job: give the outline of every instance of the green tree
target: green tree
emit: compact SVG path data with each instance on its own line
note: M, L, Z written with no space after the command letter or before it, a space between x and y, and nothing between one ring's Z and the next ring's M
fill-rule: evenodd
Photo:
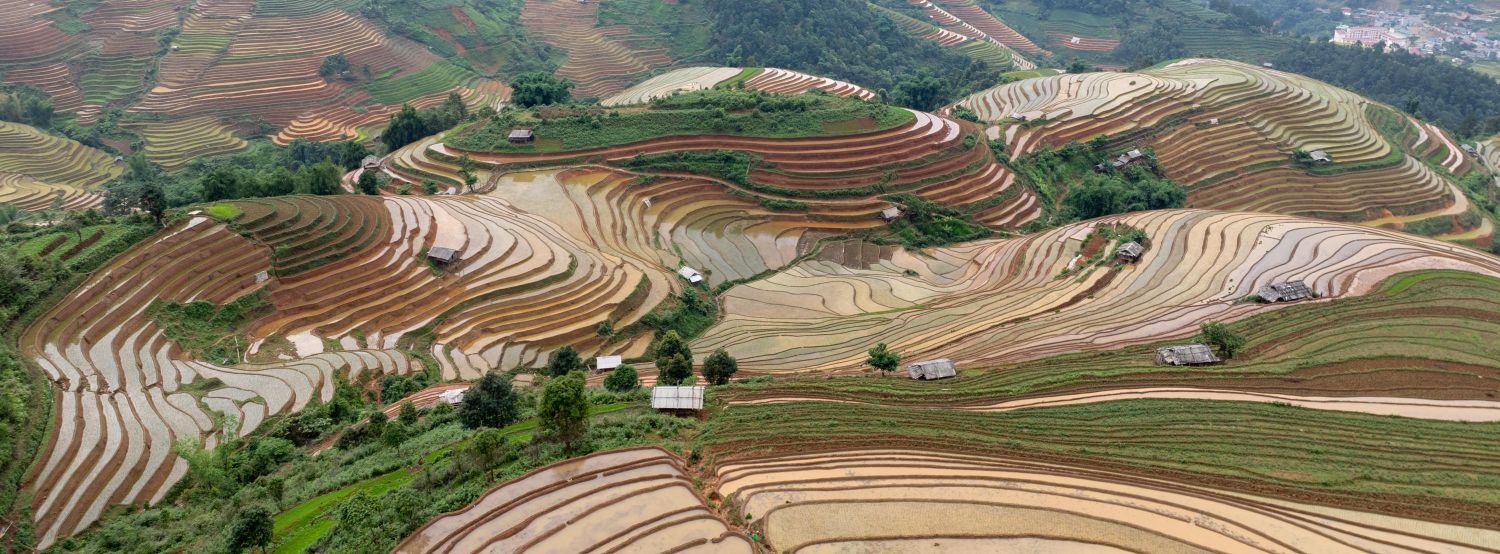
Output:
M402 109L392 116L389 124L380 136L380 140L389 150L393 151L422 138L429 133L423 119L416 109L408 104L403 104Z
M710 385L723 385L728 383L732 375L737 372L737 361L722 348L711 353L705 360L702 371L705 379Z
M947 95L945 82L924 71L916 75L903 78L896 86L893 96L896 103L920 110L930 111L940 106Z
M412 402L403 402L398 413L398 420L401 424L410 426L417 423L419 416L418 412Z
M236 167L224 165L216 167L204 175L200 180L203 200L209 202L234 198L238 197L244 189L240 172Z
M658 382L664 385L674 386L679 385L692 375L692 352L685 340L674 330L668 330L657 342L655 348L655 361L659 369Z
M511 83L512 91L511 99L517 106L524 107L563 103L570 99L573 83L566 79L561 79L545 72L530 72L517 75Z
M360 176L357 182L358 188L362 193L369 195L379 195L378 182L373 171L363 171Z
M465 427L470 429L482 427L500 428L515 421L518 416L515 395L508 377L503 377L497 373L491 372L486 374L465 392L459 410L459 420Z
M587 428L588 401L585 395L585 379L582 372L575 372L550 380L546 385L537 410L540 428L544 436L563 444L566 451L573 452Z
M872 367L880 371L882 375L896 371L901 361L900 355L889 349L887 345L883 342L868 351L868 356L866 363Z
M321 64L319 70L319 76L326 78L336 76L347 78L352 76L349 72L351 65L346 56L341 52L326 57Z
M343 192L341 181L342 171L330 161L326 159L310 167L306 166L299 172L300 187L302 192L317 195L332 195Z
M580 371L584 369L583 363L577 351L571 346L565 346L552 352L549 356L547 367L549 375L556 376L563 376L575 371Z
M1245 347L1245 339L1221 322L1207 322L1200 325L1200 339L1206 344L1214 348L1220 357L1227 359L1232 358Z
M469 444L460 451L458 457L461 463L471 471L483 471L487 481L493 481L495 467L518 457L515 446L509 440L504 433L497 429L486 429L476 434Z
M603 384L606 390L616 393L623 393L633 391L639 387L639 380L637 371L633 366L626 364L622 364L615 369L604 379Z
M252 506L239 511L230 529L226 547L231 552L238 553L252 547L257 547L262 553L273 537L274 520L268 510L259 506Z
M474 172L477 168L477 163L465 153L458 158L457 162L459 166L459 174L463 181L465 188L468 192L473 192L475 184L477 183L477 178Z
M157 227L163 227L165 223L165 211L167 207L167 202L165 194L161 186L156 181L152 180L141 184L139 191L138 204L142 210L149 214Z

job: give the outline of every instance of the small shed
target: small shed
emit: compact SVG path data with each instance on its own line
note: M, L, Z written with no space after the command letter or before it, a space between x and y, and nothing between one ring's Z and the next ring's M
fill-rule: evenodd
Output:
M881 219L888 222L893 221L901 217L903 213L899 208L895 206L884 208L880 213Z
M428 258L433 261L444 265L451 264L459 260L459 252L455 249L444 247L432 247L427 254Z
M690 267L684 266L678 270L678 274L691 283L699 283L703 281L703 277L701 273Z
M1477 156L1478 152L1477 148L1473 145L1467 144L1462 144L1460 148L1464 150L1464 152L1471 156Z
M1332 163L1332 160L1329 154L1324 150L1316 150L1309 153L1309 156L1312 161L1316 163L1325 164Z
M618 355L612 356L601 356L595 358L596 369L602 371L609 371L618 368L623 362L623 357Z
M701 410L703 407L705 386L700 385L692 386L657 386L652 388L651 399L652 409L663 410Z
M1297 301L1313 297L1313 293L1304 281L1298 280L1281 283L1271 284L1261 289L1258 294L1264 301L1272 303Z
M508 135L508 139L511 144L528 144L534 141L534 135L531 129L512 129Z
M1191 344L1165 347L1157 349L1156 360L1159 364L1178 366L1205 365L1223 361L1213 354L1212 350L1207 346L1202 344Z
M360 164L361 168L368 170L379 170L381 163L381 158L371 155L363 158Z
M949 359L938 359L914 363L907 366L907 370L910 378L920 380L931 380L956 377L956 367L953 361Z
M270 279L269 271L263 271L265 270L255 273L255 283L257 284L264 283Z
M441 402L451 405L461 403L467 389L452 389L441 392L438 397Z
M1118 261L1129 263L1133 263L1139 260L1144 251L1143 246L1137 242L1132 241L1121 246L1117 252L1116 257Z

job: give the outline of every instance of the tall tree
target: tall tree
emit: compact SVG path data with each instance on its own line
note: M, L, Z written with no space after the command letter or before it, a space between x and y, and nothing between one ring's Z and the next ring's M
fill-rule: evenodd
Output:
M416 109L408 104L403 104L401 110L392 116L389 124L380 137L380 141L393 151L420 139L428 134L425 122Z
M274 522L268 510L259 506L252 506L242 510L237 515L230 529L226 547L231 552L238 553L255 546L263 553L273 537Z
M868 351L868 356L866 363L872 367L880 371L882 375L896 371L900 363L901 359L900 355L889 349L885 343L881 342L875 347Z
M160 185L154 180L144 182L140 184L138 204L141 209L149 214L157 227L162 227L165 223L165 212L167 205L165 194Z
M202 190L203 200L210 202L220 200L235 198L242 192L243 187L241 174L238 169L232 166L225 165L216 167L201 178L200 183Z
M570 99L573 83L566 79L561 79L545 72L530 72L517 75L511 83L512 91L511 99L517 106L526 107L563 103Z
M547 367L549 374L553 376L563 376L575 371L582 371L584 368L582 360L576 350L571 346L565 346L554 351L549 355Z
M1200 337L1202 341L1215 349L1221 357L1227 359L1232 358L1245 347L1245 339L1226 325L1219 322L1207 322L1200 325Z
M632 366L628 364L622 364L615 369L604 379L603 384L606 390L616 393L623 393L632 391L639 387L639 380L637 370Z
M379 195L379 186L376 178L374 172L370 171L362 171L357 182L358 188L362 193L369 195Z
M658 379L659 383L670 386L679 385L687 379L692 376L692 351L683 338L674 330L668 330L657 342L655 348L655 361L659 369Z
M493 371L486 374L465 392L458 413L460 422L467 428L489 427L494 428L503 427L515 421L518 415L515 395L509 379Z
M723 348L719 348L710 354L705 360L702 371L706 381L712 385L723 385L728 383L732 375L737 372L737 361L726 352Z
M537 409L540 428L545 436L564 445L565 450L573 453L587 428L588 403L585 393L585 379L582 372L574 372L567 375L551 379L546 385Z

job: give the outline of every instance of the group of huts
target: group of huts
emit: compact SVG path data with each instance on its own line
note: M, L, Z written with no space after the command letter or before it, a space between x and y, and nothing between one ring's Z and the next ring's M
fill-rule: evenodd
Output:
M1185 366L1207 365L1222 362L1209 346L1202 344L1186 344L1158 348L1155 357L1157 363L1162 365ZM1263 302L1270 303L1293 302L1312 298L1316 295L1305 282L1300 280L1270 284L1260 289L1257 295Z

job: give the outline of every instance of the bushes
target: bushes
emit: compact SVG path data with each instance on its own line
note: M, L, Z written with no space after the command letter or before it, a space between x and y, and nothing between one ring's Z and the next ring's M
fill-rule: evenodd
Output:
M1128 212L1183 207L1187 198L1186 188L1165 179L1139 178L1134 180L1113 175L1091 174L1070 191L1064 202L1070 218L1086 219ZM1133 166L1127 173L1138 173Z
M901 205L902 217L888 227L898 242L909 248L924 248L974 240L987 237L991 234L990 229L972 221L963 213L955 209L912 195L903 194L884 197Z
M603 384L604 388L609 391L615 393L624 393L632 391L639 387L639 381L637 371L633 366L626 364L619 366L614 370L604 379Z
M183 304L171 301L156 300L148 307L147 313L163 330L167 337L184 349L192 352L201 359L224 365L233 365L241 360L248 343L239 333L240 329L254 319L273 310L263 291L255 291L220 307L203 300Z
M692 376L693 359L691 350L686 341L675 331L669 330L663 335L659 337L653 347L656 364L659 370L658 381L661 385L675 386L681 384Z
M712 385L723 385L728 383L733 374L737 373L737 361L727 353L723 348L716 350L706 358L702 371L706 382Z

